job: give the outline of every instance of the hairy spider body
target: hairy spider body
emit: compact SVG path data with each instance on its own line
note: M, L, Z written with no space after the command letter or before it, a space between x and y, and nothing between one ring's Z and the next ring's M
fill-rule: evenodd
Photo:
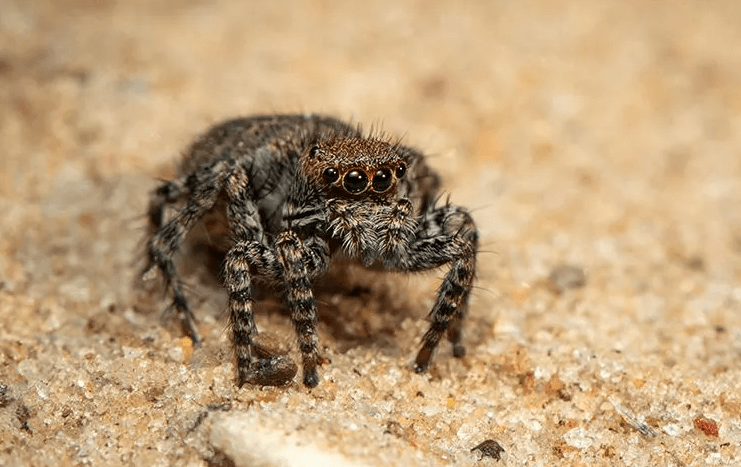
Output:
M446 332L456 358L466 354L461 341L461 327L475 275L478 233L468 210L448 204L436 206L440 178L426 164L422 153L378 135L366 135L358 128L329 117L314 115L266 115L230 120L214 126L191 145L182 162L176 179L161 184L152 195L148 215L150 227L147 243L148 270L159 269L172 290L173 302L186 332L197 345L201 341L173 259L185 235L206 215L223 215L230 233L217 245L225 251L223 282L228 294L229 324L240 386L246 383L271 384L293 378L291 371L260 348L253 313L253 280L264 280L283 287L302 358L304 385L314 388L319 382L316 366L320 363L316 332L317 310L312 288L313 280L327 271L332 256L342 255L370 267L401 272L423 271L450 264L430 314L431 323L415 361L415 371L422 372L428 367L433 351Z

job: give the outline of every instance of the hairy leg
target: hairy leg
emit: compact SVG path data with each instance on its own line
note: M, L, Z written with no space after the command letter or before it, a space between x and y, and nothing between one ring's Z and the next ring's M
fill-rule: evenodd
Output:
M237 363L237 385L241 387L246 383L255 383L264 382L271 369L270 365L256 366L252 359L253 355L260 359L260 349L256 348L253 338L258 334L253 309L254 302L252 283L252 270L260 275L278 279L281 275L280 265L269 246L264 243L264 236L257 205L249 199L247 190L249 181L246 170L240 165L236 165L226 178L224 188L228 199L226 214L232 234L237 238L237 243L228 251L224 260L224 285L229 295L228 309L232 343ZM269 360L268 356L262 356L265 363Z
M430 359L442 336L446 333L453 346L453 354L457 357L465 356L465 349L461 342L461 331L462 321L465 315L469 296L475 277L476 256L478 244L478 234L474 223L469 213L462 208L448 205L431 209L420 218L418 224L407 214L404 205L400 202L391 212L393 222L389 223L387 240L383 240L380 246L382 252L389 252L383 256L387 267L402 271L419 271L433 269L449 263L450 267L438 291L437 299L430 313L431 325L422 340L422 346L415 360L415 370L422 373L429 365ZM401 242L407 238L412 227L417 229L414 236L405 245ZM396 233L398 238L394 239L392 233Z
M203 216L214 204L222 187L223 175L227 169L226 162L220 161L203 167L185 180L167 183L161 186L155 194L149 212L150 224L154 231L147 243L149 269L156 267L161 271L168 286L172 288L173 303L180 316L185 333L190 336L196 346L200 344L200 338L195 325L195 320L183 291L183 285L172 258L178 251L183 239L195 222ZM175 201L185 190L190 194L187 204L169 220L164 222L164 206Z
M316 250L307 248L294 232L286 231L280 234L276 242L276 249L285 274L286 294L287 303L291 311L291 316L298 339L299 349L302 355L303 377L304 384L309 387L314 387L320 382L316 368L320 360L318 352L318 341L316 332L317 314L317 308L312 289L311 277L316 275L317 271L310 271L307 265L312 261L320 261L326 265L326 257L321 259Z
M273 254L269 249L255 241L239 241L226 255L224 263L224 284L229 294L228 309L231 338L236 358L237 380L239 386L251 381L253 373L252 347L253 337L257 334L257 330L254 319L253 307L254 303L250 267L259 258L265 264L277 264Z
M238 384L251 383L264 384L283 383L292 377L290 365L278 356L261 355L262 351L253 339L257 332L253 309L254 300L251 277L255 275L270 281L284 284L286 288L286 299L292 314L292 319L297 335L304 371L304 385L311 387L317 386L319 380L316 368L319 360L317 348L316 325L317 318L316 306L311 288L311 279L326 270L329 252L326 242L318 237L310 237L303 241L291 230L280 233L273 246L269 244L264 237L257 207L247 196L247 174L238 165L226 180L225 188L229 201L227 212L229 222L238 239L236 245L226 255L224 266L224 282L229 294L228 306L233 344L237 360ZM296 217L295 222L300 225L308 219L309 214ZM312 213L313 209L307 209L305 213Z
M187 193L182 180L172 180L163 183L152 193L147 213L149 224L149 234L152 235L161 227L165 219L165 208L169 205L174 203L181 199L183 195Z
M231 231L237 240L236 244L226 253L223 269L223 281L229 295L228 304L229 325L232 343L236 358L237 376L237 383L240 387L246 383L256 383L266 379L260 375L270 371L269 365L261 370L254 363L252 357L261 358L253 340L257 333L253 310L254 303L252 281L252 272L268 278L279 279L283 274L272 250L264 241L263 229L256 204L249 199L247 190L249 180L246 172L241 165L236 165L225 180L224 189L228 199L227 216Z

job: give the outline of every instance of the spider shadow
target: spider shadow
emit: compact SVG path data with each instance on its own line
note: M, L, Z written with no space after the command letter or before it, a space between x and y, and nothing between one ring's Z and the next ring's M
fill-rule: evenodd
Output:
M409 285L397 274L368 269L356 264L337 264L332 267L328 273L317 281L314 288L319 310L319 319L336 343L336 350L343 353L355 347L372 347L393 355L407 351L412 352L412 346L400 341L404 321L409 318L419 317L424 312L419 305L415 304L407 290Z
M400 352L413 352L413 345L400 342L399 330L406 319L423 316L424 310L412 297L408 291L410 285L406 279L400 281L401 275L369 269L353 263L334 262L327 274L315 280L313 289L318 309L318 329L321 345L330 347L333 353L344 353L356 347L373 348L397 357ZM190 243L184 266L186 274L195 274L199 282L211 289L217 289L225 294L221 280L221 274L225 253L207 243ZM274 330L260 323L266 319L275 322L276 315L280 315L286 326L290 327L290 311L283 301L283 292L280 287L256 280L254 286L255 309L256 321L261 332L272 334ZM281 325L280 337L288 340L286 329ZM291 336L287 347L296 347ZM226 315L222 319L226 324Z

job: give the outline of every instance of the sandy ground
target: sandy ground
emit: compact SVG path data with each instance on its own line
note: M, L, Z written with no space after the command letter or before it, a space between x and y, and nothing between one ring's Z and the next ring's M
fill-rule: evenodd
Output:
M110 1L0 0L0 465L238 465L738 465L741 461L741 44L741 3L736 0L659 1L376 2ZM225 297L198 261L185 264L205 345L195 351L175 323L161 316L167 302L160 294L134 287L149 190L172 173L178 155L195 134L223 118L260 112L322 112L383 128L425 151L443 176L452 201L472 208L482 236L478 283L464 334L469 356L457 361L443 343L428 374L416 375L411 366L442 271L411 278L357 273L349 281L367 287L360 295L330 288L321 293L321 349L328 359L319 387L236 388L222 313ZM295 350L290 324L275 300L265 300L257 320L265 334ZM497 461L496 450L470 451L487 439L505 449Z

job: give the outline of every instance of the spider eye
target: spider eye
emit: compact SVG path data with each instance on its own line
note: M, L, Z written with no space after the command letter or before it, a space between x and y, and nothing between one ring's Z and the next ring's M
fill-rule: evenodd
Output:
M353 169L347 173L344 177L343 184L344 188L350 193L357 194L365 190L368 183L368 178L366 174L362 171L358 169Z
M317 154L320 150L320 148L316 145L312 147L311 148L309 151L309 156L312 157L316 157Z
M327 167L323 172L323 176L324 180L327 184L331 184L335 182L339 177L339 173L337 169L332 167Z
M372 180L372 187L375 192L382 193L389 189L392 183L392 175L390 170L386 168L382 168L377 171L374 176Z
M407 168L405 164L401 163L396 169L395 173L396 177L400 179L404 177L406 173Z

